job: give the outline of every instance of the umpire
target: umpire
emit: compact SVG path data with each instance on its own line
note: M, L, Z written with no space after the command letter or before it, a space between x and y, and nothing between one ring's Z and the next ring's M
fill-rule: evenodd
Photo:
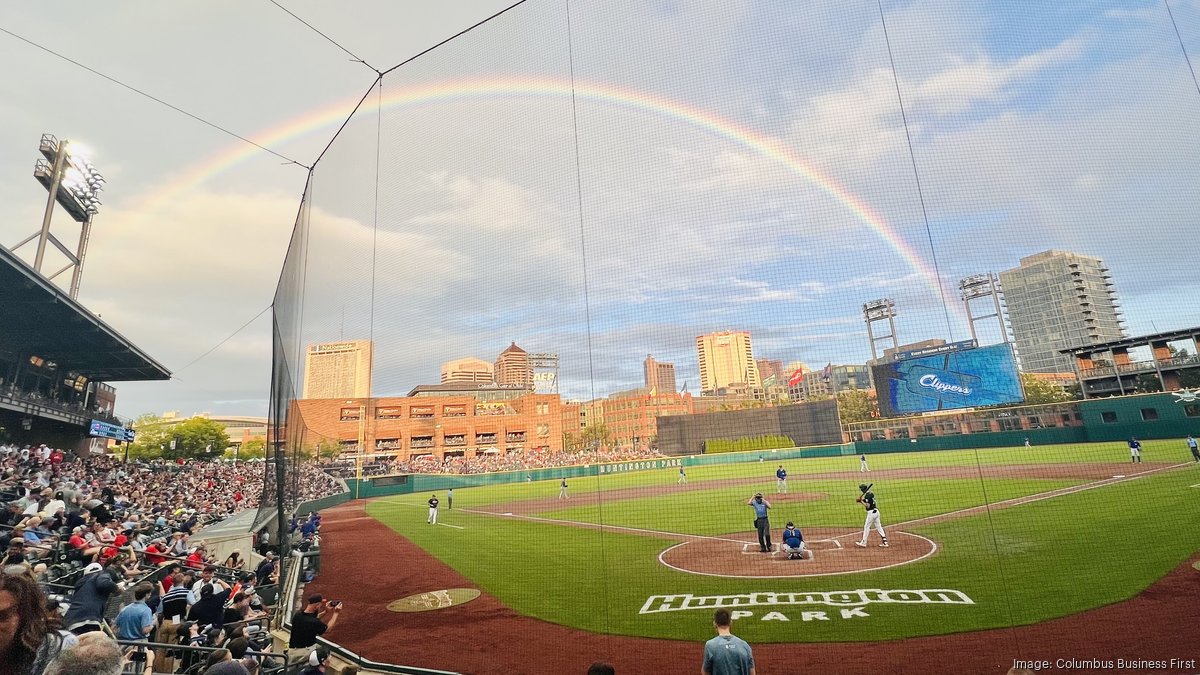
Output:
M756 529L761 552L772 552L772 547L768 511L771 507L770 503L764 499L760 491L746 503L755 510L755 518L754 525Z

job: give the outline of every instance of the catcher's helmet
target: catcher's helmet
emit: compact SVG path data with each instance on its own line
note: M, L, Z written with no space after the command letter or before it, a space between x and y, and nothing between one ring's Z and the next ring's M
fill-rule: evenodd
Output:
M865 484L861 484L858 486L861 492L866 492L868 488L869 487Z

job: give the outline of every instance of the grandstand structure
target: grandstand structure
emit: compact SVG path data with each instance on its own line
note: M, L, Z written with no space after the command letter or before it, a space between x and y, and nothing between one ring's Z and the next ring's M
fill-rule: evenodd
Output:
M0 323L0 439L16 443L51 443L81 451L89 449L88 429L93 419L114 424L120 423L114 414L115 392L110 382L168 380L170 371L6 248L0 246L0 315L6 319Z

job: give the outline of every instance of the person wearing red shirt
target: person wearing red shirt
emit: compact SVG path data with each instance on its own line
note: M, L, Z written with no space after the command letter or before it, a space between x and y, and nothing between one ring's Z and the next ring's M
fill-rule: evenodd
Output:
M161 541L156 539L147 546L144 552L145 560L148 565L156 566L162 564L166 559L165 555L168 551Z
M206 554L204 547L200 546L195 549L186 557L185 565L190 568L197 569L202 569L206 564L205 554Z

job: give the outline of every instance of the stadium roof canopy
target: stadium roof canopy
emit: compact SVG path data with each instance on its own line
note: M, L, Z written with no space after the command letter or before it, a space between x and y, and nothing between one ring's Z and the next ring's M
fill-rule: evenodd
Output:
M165 380L170 378L170 372L7 249L0 245L0 350L35 356L54 361L93 380L105 382L120 381Z
M1124 338L1105 342L1078 346L1059 350L1062 354L1091 354L1109 351L1113 349L1126 349L1156 343L1162 343L1190 339L1195 340L1200 334L1200 326L1189 328Z

